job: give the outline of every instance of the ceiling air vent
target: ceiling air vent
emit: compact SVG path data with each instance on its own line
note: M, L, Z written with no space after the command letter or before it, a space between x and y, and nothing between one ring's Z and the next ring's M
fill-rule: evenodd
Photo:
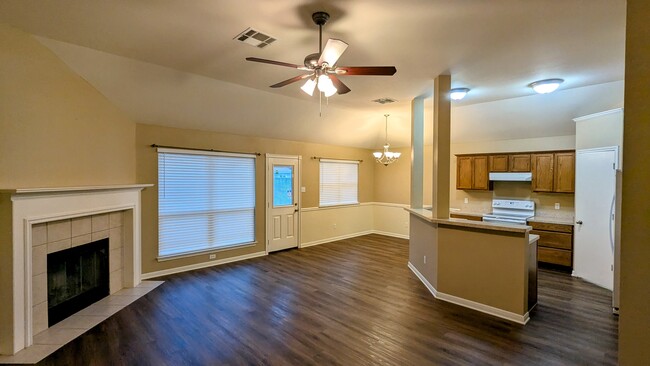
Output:
M385 98L381 98L377 99L371 101L377 103L384 105L382 104L387 104L396 102L398 101L392 98L384 97Z
M277 40L275 38L251 28L248 28L232 39L245 43L258 48L263 48Z

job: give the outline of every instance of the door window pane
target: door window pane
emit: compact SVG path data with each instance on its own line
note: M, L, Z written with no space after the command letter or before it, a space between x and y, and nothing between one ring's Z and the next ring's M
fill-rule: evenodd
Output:
M289 206L293 205L293 166L273 165L273 206L276 207Z

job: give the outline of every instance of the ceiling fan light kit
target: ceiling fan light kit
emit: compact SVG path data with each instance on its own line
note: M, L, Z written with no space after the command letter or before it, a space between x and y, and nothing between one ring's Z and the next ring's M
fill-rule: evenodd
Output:
M393 76L397 69L393 66L369 66L355 67L337 66L336 63L348 47L347 43L338 39L329 39L323 49L322 44L322 27L330 18L328 13L319 11L312 14L312 19L319 28L319 45L318 52L306 56L304 60L304 66L283 62L252 57L245 58L249 61L257 62L293 68L310 73L297 76L270 86L275 89L308 78L310 78L300 88L311 97L316 87L327 97L337 94L344 94L352 91L337 76L371 75L384 76Z

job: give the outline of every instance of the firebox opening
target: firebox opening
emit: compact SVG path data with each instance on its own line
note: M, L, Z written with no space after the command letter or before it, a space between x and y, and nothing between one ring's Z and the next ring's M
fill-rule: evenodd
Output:
M50 327L62 320L109 295L110 290L109 283L109 239L106 238L84 245L52 253L47 255L47 280L48 302L48 326Z

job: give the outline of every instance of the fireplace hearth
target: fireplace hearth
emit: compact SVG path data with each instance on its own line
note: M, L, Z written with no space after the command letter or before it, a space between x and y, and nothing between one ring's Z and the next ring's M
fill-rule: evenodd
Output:
M47 290L48 312L48 326L50 327L62 320L109 295L110 291L109 280L109 240L107 238L84 245L48 254L47 259Z

